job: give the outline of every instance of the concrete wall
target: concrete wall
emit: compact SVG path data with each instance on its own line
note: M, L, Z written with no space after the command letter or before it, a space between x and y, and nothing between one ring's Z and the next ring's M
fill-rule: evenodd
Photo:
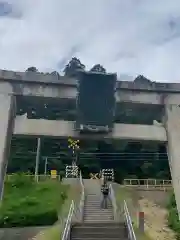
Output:
M77 79L67 78L67 77L50 74L27 72L16 72L10 71L0 70L0 82L8 82L12 84L12 89L11 93L18 95L31 96L35 96L57 98L76 98L77 92ZM176 83L162 83L147 81L136 81L132 82L126 81L117 81L117 89L116 98L117 102L129 102L157 104L180 104L180 84ZM4 91L2 87L0 87L0 93L3 93Z
M170 167L173 185L177 206L178 211L180 217L180 109L178 106L174 105L170 106L166 106L166 115L165 122L167 134L168 146L167 148L168 152L169 163Z
M50 73L28 72L17 72L6 70L0 70L0 77L1 81L17 82L21 83L25 82L50 84L74 86L76 89L77 83L77 79L73 79L68 77L62 76L55 74ZM180 92L180 84L178 83L172 83L172 79L170 83L155 82L148 80L139 79L135 81L117 81L117 89L136 90L154 91L157 92Z
M80 138L81 137L74 129L74 122L66 121L56 121L40 119L41 120L31 119L27 119L23 116L17 116L15 122L14 135L22 135L41 136L64 137L68 137L68 136ZM166 142L166 134L165 130L162 126L146 125L121 124L114 124L114 128L112 133L105 135L83 135L84 138L98 138L102 139L103 137L108 138L126 139L135 140L149 140Z
M40 83L42 82L37 83L17 82L15 83L11 83L12 88L9 90L9 94L19 95L26 96L35 96L51 98L65 98L69 99L70 98L76 100L77 90L73 85L65 85L45 84ZM159 92L139 90L123 89L118 89L115 95L117 103L118 102L125 102L136 103L153 104L157 105L168 104L180 104L180 93L176 92L172 93L172 92L159 93ZM6 82L1 81L0 84L0 93L3 94L7 90L3 87L5 83Z

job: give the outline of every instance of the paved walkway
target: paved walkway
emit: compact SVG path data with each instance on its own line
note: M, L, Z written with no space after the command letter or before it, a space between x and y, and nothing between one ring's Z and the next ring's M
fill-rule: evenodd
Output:
M25 227L23 228L1 228L0 231L0 240L28 240L34 237L37 233L45 228L46 227Z

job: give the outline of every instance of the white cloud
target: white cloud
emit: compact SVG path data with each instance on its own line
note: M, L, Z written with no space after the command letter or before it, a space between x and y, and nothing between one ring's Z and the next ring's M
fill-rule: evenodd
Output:
M24 70L31 65L36 66L40 71L51 70L58 70L63 67L62 64L73 56L77 56L86 65L88 70L94 63L100 63L104 65L108 71L114 71L122 75L136 76L138 74L143 74L153 80L177 82L180 82L180 69L179 65L180 51L180 0L92 0L90 1L80 0L6 0L11 5L14 13L6 16L0 17L0 69Z

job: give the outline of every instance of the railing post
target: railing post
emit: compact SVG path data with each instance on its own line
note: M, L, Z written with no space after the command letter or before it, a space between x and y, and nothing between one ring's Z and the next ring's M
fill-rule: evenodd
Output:
M139 229L141 233L144 233L144 212L141 212L140 210L139 215Z

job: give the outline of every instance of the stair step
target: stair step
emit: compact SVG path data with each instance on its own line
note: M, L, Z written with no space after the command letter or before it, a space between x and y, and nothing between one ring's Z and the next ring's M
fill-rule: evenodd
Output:
M111 219L95 219L87 218L89 219L85 218L84 217L84 222L89 223L94 223L92 222L96 223L97 221L97 223L101 221L102 222L106 223L110 221L114 222L113 221L115 220Z
M103 239L106 238L113 238L118 237L116 238L125 237L126 235L126 234L125 230L120 230L116 231L112 232L113 231L107 232L93 232L89 233L81 232L74 232L73 230L72 234L73 238L84 238L82 239L93 238Z
M104 217L109 216L113 216L113 214L112 213L106 214L108 213L104 213L92 212L86 212L85 211L84 216L100 216Z
M113 217L113 215L107 215L109 216L105 215L99 215L91 214L93 215L88 214L90 215L84 215L84 218L88 219L86 218L91 218L98 219L96 218L105 219L110 219L108 218L112 219Z
M105 240L119 240L119 237L110 237L108 238L102 238ZM86 238L86 240L99 240L99 238L97 237L93 238ZM72 237L72 240L84 240L84 238L76 238ZM127 238L122 239L121 237L121 240L126 240Z
M93 206L91 207L96 206L94 207L98 206L101 206L101 202L95 203L87 202L89 203L85 203L85 207L90 207ZM112 205L108 204L107 207L112 209Z
M88 214L90 215L86 214L88 215L84 215L84 219L90 218L93 219L93 218L96 219L112 219L113 217L113 215L107 215L109 216L105 215L99 215L91 214L93 215Z
M85 207L84 212L96 212L104 214L113 213L113 211L112 210L108 211L109 210L105 211L101 211L103 210L100 208L94 208L88 209L90 208L86 209Z
M111 212L107 212L103 213L99 211L84 211L84 215L94 215L107 216L113 216L113 213Z
M74 222L73 227L91 227L106 228L120 227L122 227L120 228L125 227L125 223L123 222L111 222L103 223L105 222L101 223L103 222L99 222L97 223L75 223Z
M76 236L80 234L86 234L90 235L88 234L94 234L92 235L97 234L99 235L106 234L104 235L109 234L107 235L111 234L113 235L116 234L120 235L118 234L123 233L127 230L123 228L124 229L118 228L110 228L112 229L106 228L96 228L90 227L92 228L77 228L76 230L76 228L72 230L72 234L75 236L76 234Z

